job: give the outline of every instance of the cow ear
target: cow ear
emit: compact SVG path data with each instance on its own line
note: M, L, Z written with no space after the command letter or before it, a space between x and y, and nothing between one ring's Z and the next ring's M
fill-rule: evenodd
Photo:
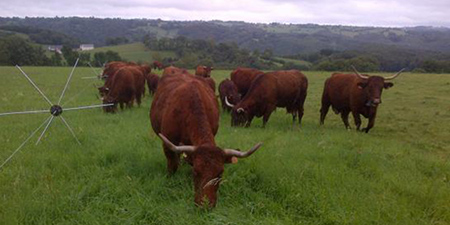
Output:
M390 82L385 82L384 84L384 88L387 89L394 86L394 84Z
M233 164L237 164L238 160L238 158L234 156L225 156L225 163L229 164L229 163Z
M367 85L367 83L365 82L358 82L357 85L359 89L364 89Z

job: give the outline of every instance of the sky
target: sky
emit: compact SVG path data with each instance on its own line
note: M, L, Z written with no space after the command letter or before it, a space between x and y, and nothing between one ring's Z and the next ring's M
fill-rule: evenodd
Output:
M319 0L191 0L178 1L172 0L33 0L0 0L2 6L0 10L0 17L23 17L27 16L32 17L67 17L72 16L108 18L140 18L170 20L209 20L240 21L260 23L269 23L274 22L300 24L310 23L336 25L372 26L393 27L416 26L439 26L450 27L450 0Z

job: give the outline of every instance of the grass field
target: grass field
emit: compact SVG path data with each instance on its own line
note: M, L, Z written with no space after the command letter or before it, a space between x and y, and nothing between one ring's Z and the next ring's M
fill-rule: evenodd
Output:
M101 47L87 52L93 54L97 52L105 52L109 50L116 52L124 59L130 61L139 62L137 61L146 62L153 62L153 58L154 54L158 54L161 58L168 57L173 57L176 55L172 52L168 51L158 51L150 50L145 47L143 43L139 42L137 43L133 43L114 46Z
M160 141L152 131L148 115L151 98L146 96L143 106L111 115L103 113L101 109L65 112L64 116L72 126L83 146L76 143L59 119L55 120L40 144L35 146L38 134L0 171L0 224L396 224L450 224L450 75L420 74L405 73L394 81L395 87L384 92L375 127L368 134L345 130L339 116L330 112L323 127L318 127L320 100L323 83L330 73L318 72L306 72L310 83L302 128L291 128L291 116L286 114L284 109L278 109L271 117L265 129L261 128L261 119L254 120L250 128L230 128L230 115L222 114L216 141L220 147L247 149L260 140L265 144L252 157L240 160L236 165L226 165L223 183L219 191L218 206L211 211L195 207L190 166L184 164L174 176L167 176L165 159ZM45 109L49 107L14 67L0 67L0 112ZM0 162L6 159L49 115L0 116ZM25 71L31 76L52 101L57 101L71 68L48 68L24 67ZM101 84L95 80L82 80L82 76L92 76L88 68L78 68L63 103L67 107L98 104L92 83ZM229 75L229 71L214 71L212 75L218 82Z

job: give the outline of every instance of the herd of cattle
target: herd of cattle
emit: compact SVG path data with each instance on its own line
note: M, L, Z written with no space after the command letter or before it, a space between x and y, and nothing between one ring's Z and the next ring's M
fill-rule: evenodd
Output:
M103 103L114 103L113 106L104 107L104 112L115 112L118 106L132 107L135 101L139 106L145 93L145 83L147 83L149 94L154 95L150 110L150 119L153 130L162 140L169 173L176 173L181 155L186 156L185 160L193 166L195 201L196 205L204 205L206 200L211 207L215 206L219 187L225 163L236 163L238 158L248 157L260 147L262 143L258 143L247 152L243 152L233 149L224 149L217 146L214 139L219 127L219 104L215 93L216 85L211 76L212 67L197 66L195 74L190 74L188 70L171 66L164 68L159 62L154 62L152 66L123 62L111 62L105 65L102 77L105 81L104 85L98 88ZM266 73L253 68L238 68L230 74L230 78L222 81L218 88L221 105L224 112L231 112L231 126L250 126L253 117L263 117L263 126L265 126L272 112L278 107L284 108L292 115L294 124L297 117L300 125L304 111L304 103L307 95L308 81L306 76L298 70L285 70ZM346 128L349 128L348 115L352 112L357 130L360 130L361 123L360 114L369 119L368 126L361 131L367 132L373 127L378 106L381 102L382 90L392 87L393 83L385 81L396 78L402 71L388 77L362 75L353 67L355 74L334 73L325 82L320 113L320 124L323 124L330 105L336 114L340 114ZM152 69L164 69L161 77L151 72Z

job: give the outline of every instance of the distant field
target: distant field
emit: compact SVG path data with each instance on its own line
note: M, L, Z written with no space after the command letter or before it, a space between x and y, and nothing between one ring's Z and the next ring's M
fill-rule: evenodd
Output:
M155 59L153 59L154 54L158 54L161 58L168 57L173 57L175 56L173 52L167 51L158 51L150 50L145 47L143 43L137 42L139 43L134 43L114 46L110 46L97 48L91 51L86 51L89 52L93 56L94 53L103 51L104 52L109 50L113 51L118 52L121 57L129 61L133 61L138 62L138 61L147 62L151 62Z
M262 119L255 119L250 128L235 128L230 126L230 115L222 113L216 141L218 146L245 149L260 141L264 142L262 148L249 158L240 160L236 165L226 165L217 207L209 211L194 207L191 168L185 163L174 176L167 176L165 159L160 141L152 131L149 119L150 96L145 98L143 106L113 114L105 114L99 109L63 113L83 145L78 146L61 122L56 119L41 143L35 147L38 134L0 172L0 224L400 224L450 224L450 75L404 73L394 81L394 88L384 91L375 126L369 134L345 130L339 116L330 111L323 127L318 127L320 99L324 81L330 72L304 72L310 81L302 128L291 128L292 117L280 108L271 117L265 129L261 128ZM14 67L0 67L0 112L18 111L49 108ZM0 162L1 164L48 115L0 116ZM93 84L101 85L101 81L80 79L93 73L89 68L77 68L63 103L68 107L99 104ZM24 71L31 76L52 101L56 101L71 68L23 67ZM230 71L217 70L212 75L217 83L229 75Z

